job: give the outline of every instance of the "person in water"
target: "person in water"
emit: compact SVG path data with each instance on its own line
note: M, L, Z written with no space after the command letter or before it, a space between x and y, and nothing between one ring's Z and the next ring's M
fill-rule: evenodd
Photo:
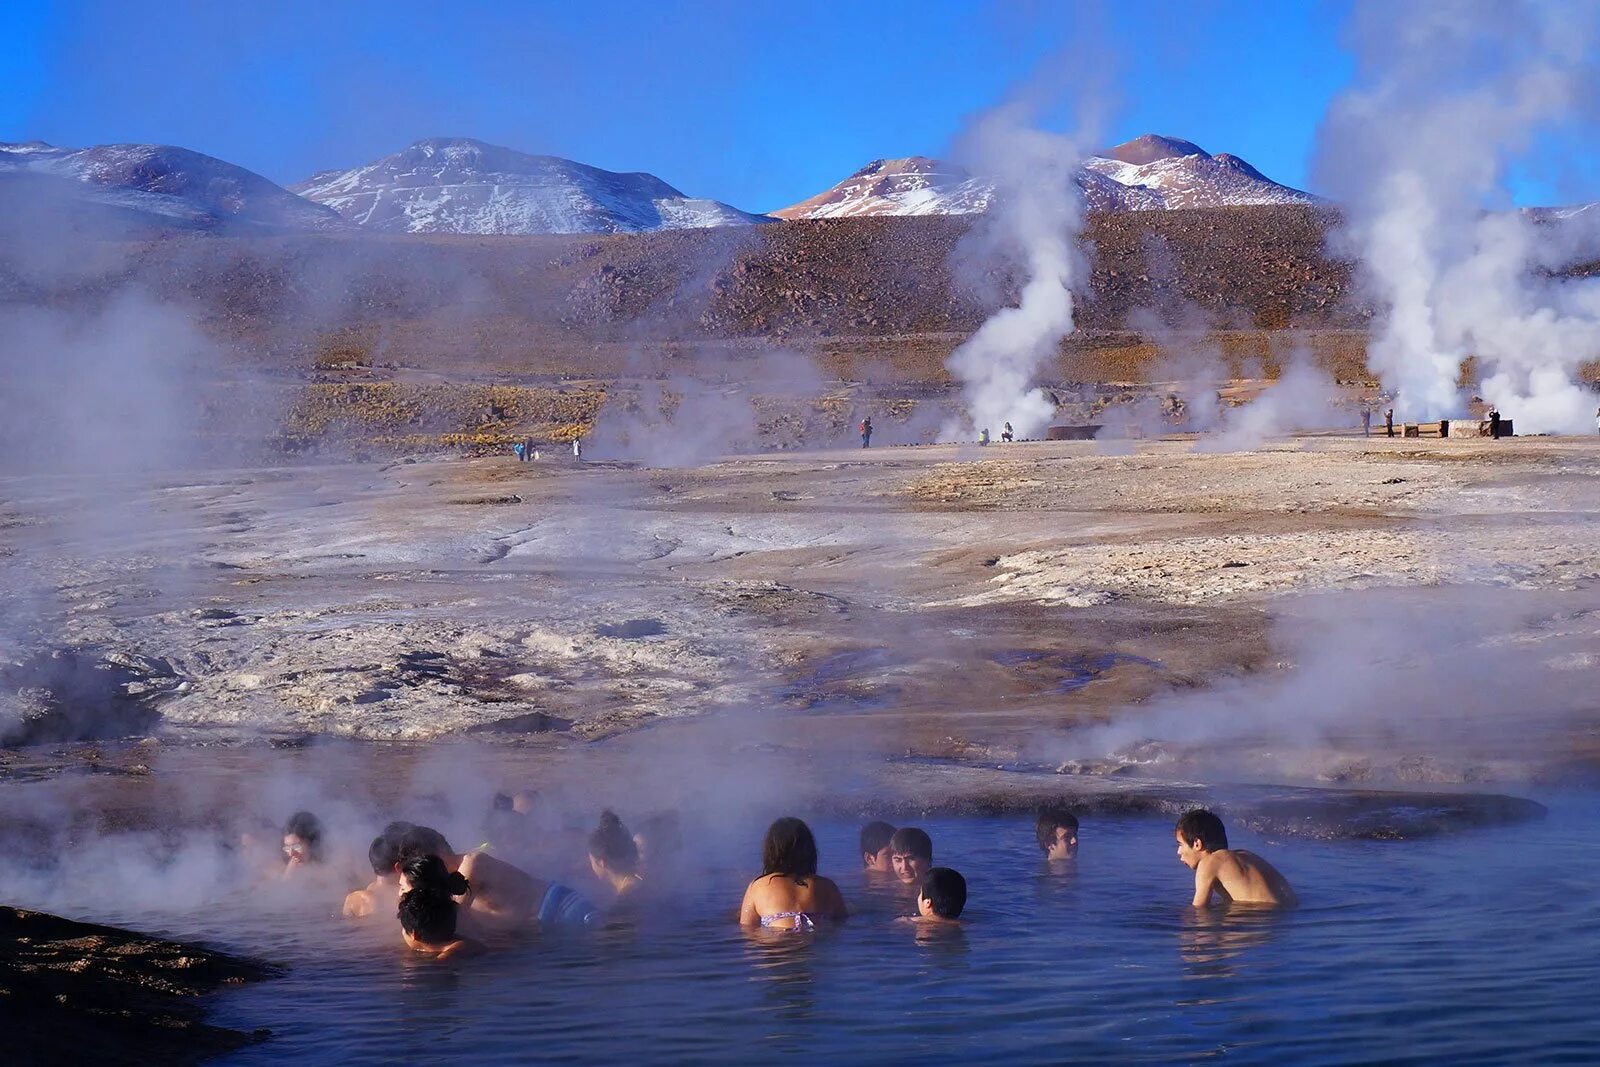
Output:
M408 858L420 855L437 855L449 871L460 873L473 887L464 901L476 918L491 928L507 929L523 925L556 926L588 925L599 918L599 910L571 888L539 879L482 851L456 853L438 830L406 823L392 823L373 842L368 855L377 878L368 888L348 895L344 909L346 915L361 916L372 914L381 901L398 890L401 864Z
M450 872L440 856L409 856L402 865L398 879L402 891L398 903L398 914L404 942L412 950L442 958L476 953L484 948L479 942L458 935L458 897L471 894L471 884L458 872Z
M1061 807L1045 807L1038 813L1035 826L1037 841L1047 861L1061 861L1074 858L1077 854L1079 821L1072 813Z
M638 851L640 870L647 872L669 870L678 862L683 847L681 821L677 811L669 810L648 815L632 837Z
M1293 907L1297 900L1286 879L1264 859L1249 851L1230 849L1225 829L1219 817L1206 809L1195 809L1184 814L1175 826L1178 860L1195 872L1194 907L1206 907L1214 896L1225 902Z
M803 931L814 929L819 920L841 921L848 916L847 905L833 880L817 875L818 855L815 839L808 826L798 818L782 817L769 826L763 842L763 873L749 884L740 907L739 920L741 926Z
M369 846L368 858L375 877L366 887L346 894L342 913L348 917L366 917L388 906L388 902L397 901L399 890L399 869L402 858L402 845L419 829L429 834L438 833L427 828L420 828L409 822L397 821L387 824ZM444 840L440 834L437 842L442 844Z
M882 821L873 821L862 827L859 836L859 848L864 869L870 873L886 875L894 873L890 845L892 839L896 831L892 825Z
M933 926L958 924L967 899L967 886L964 877L954 869L943 867L935 867L930 869L922 881L916 902L917 911L916 915L908 917L910 922Z
M319 819L312 812L300 811L292 815L283 828L282 849L284 860L283 874L286 879L303 867L322 864L324 859L323 846L323 829Z
M588 845L589 862L593 874L613 892L616 904L621 904L633 899L643 881L639 871L639 850L635 840L614 812L607 810L602 813L597 829L590 835Z
M919 885L933 865L933 847L930 836L923 829L912 827L897 830L890 839L890 849L893 873L903 885Z

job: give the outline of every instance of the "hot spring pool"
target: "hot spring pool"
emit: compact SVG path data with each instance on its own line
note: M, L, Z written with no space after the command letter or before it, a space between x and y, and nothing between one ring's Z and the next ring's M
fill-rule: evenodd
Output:
M1593 844L1600 797L1553 799L1548 821L1409 842L1263 840L1231 827L1235 845L1263 850L1295 884L1304 903L1295 913L1195 912L1187 906L1193 876L1176 861L1168 820L1099 817L1085 822L1076 866L1053 872L1040 861L1028 820L928 820L939 863L962 869L972 890L965 927L952 935L925 937L889 919L910 909L895 889L869 888L853 865L855 826L816 820L825 873L835 876L858 914L845 926L811 935L744 935L730 919L755 860L762 825L751 822L748 849L693 889L684 912L582 940L547 939L483 957L441 963L403 953L392 920L376 929L304 912L256 915L233 908L207 914L79 914L208 941L289 964L289 977L216 996L210 1021L243 1030L269 1027L274 1037L227 1062L403 1062L410 1059L543 1062L656 1061L741 1063L774 1056L809 1055L833 1062L903 1061L929 1056L959 1061L1344 1063L1349 1062L1593 1062L1600 1057L1600 857Z

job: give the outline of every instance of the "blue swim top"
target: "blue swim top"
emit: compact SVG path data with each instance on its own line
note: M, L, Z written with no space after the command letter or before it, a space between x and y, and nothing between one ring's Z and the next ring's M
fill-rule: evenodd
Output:
M600 910L577 891L563 885L551 882L540 905L537 918L541 928L564 927L587 927L599 924L602 916Z

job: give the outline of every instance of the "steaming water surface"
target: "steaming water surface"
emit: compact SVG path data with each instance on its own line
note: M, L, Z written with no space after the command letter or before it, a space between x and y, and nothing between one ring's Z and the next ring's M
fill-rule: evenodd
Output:
M956 933L926 938L889 918L909 909L897 889L867 886L851 865L854 826L818 823L825 871L835 874L858 913L846 926L812 935L743 935L731 922L751 857L728 854L725 869L691 886L686 907L584 940L545 939L485 957L442 963L403 954L392 922L356 924L302 911L91 915L217 942L288 963L289 977L217 996L212 1021L241 1029L270 1028L275 1036L235 1061L390 1062L416 1054L561 1062L638 1058L724 1062L799 1053L856 1062L932 1055L970 1060L1185 1062L1223 1057L1232 1062L1591 1062L1600 1055L1600 1028L1591 998L1600 984L1600 861L1589 839L1600 799L1557 800L1547 822L1408 842L1260 840L1238 831L1234 845L1261 848L1299 888L1304 906L1287 915L1238 910L1197 915L1186 906L1193 877L1176 861L1169 821L1131 818L1087 821L1077 864L1059 872L1041 864L1026 820L929 820L938 861L964 870L972 890L967 924Z

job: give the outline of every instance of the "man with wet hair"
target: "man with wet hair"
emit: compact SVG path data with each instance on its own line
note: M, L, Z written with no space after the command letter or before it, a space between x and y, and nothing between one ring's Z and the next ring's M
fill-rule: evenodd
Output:
M1226 832L1220 817L1205 809L1193 809L1178 819L1175 831L1179 861L1195 872L1194 907L1208 907L1214 895L1220 902L1291 907L1297 903L1297 898L1284 877L1266 861L1252 852L1229 848Z
M912 917L913 922L928 924L951 924L958 923L967 899L967 886L964 877L954 869L943 867L934 867L929 870L922 880L917 899L917 915Z
M369 846L368 856L375 878L366 888L347 893L343 907L345 917L365 917L374 913L381 905L386 908L393 897L397 902L399 890L399 868L404 858L405 846L409 843L414 850L424 844L442 845L447 852L449 843L436 831L404 821L396 821L388 824ZM419 837L415 831L423 831Z
M1077 853L1079 821L1072 813L1063 807L1052 806L1043 808L1037 816L1035 829L1037 841L1047 861L1061 861L1074 858Z
M893 874L893 864L890 849L890 843L896 831L894 826L880 820L875 820L862 827L859 836L859 848L864 868L869 872L877 874Z
M890 849L893 873L903 885L918 885L932 866L933 850L931 839L923 829L913 827L898 829L890 839Z

